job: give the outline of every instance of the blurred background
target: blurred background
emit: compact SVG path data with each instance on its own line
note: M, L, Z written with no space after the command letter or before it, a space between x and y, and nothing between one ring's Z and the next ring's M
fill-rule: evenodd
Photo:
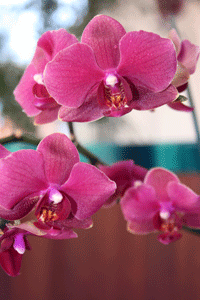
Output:
M156 235L134 236L127 232L125 222L120 211L120 207L116 205L110 209L103 209L94 216L94 226L90 231L78 230L79 238L74 240L52 241L32 237L30 240L33 250L25 254L22 265L21 275L16 278L10 278L0 269L0 299L75 299L100 299L139 299L143 300L192 299L200 299L200 241L199 237L185 233L182 239L176 243L168 246L163 246L156 241ZM141 30L152 31L166 38L172 25L176 24L182 39L187 39L200 46L200 1L156 0L112 0L108 1L92 0L0 0L0 9L0 138L4 137L20 130L38 137L42 137L57 131L68 133L66 124L58 121L46 125L34 127L32 121L22 112L21 107L14 101L13 92L26 67L30 62L34 53L37 41L44 31L64 28L80 37L85 26L97 14L105 14L117 19L128 31ZM153 112L134 111L120 118L107 118L87 124L75 124L75 131L80 142L88 147L108 163L124 159L133 158L135 162L148 168L159 165L177 172L183 182L192 188L195 192L200 193L200 175L199 147L192 114L175 111L164 105ZM200 92L199 88L200 68L199 62L196 73L191 76L190 83L199 128L200 120ZM13 144L7 147L12 150Z

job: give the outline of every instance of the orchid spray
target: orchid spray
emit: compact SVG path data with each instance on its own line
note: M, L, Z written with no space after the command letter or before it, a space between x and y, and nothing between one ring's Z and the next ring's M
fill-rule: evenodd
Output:
M166 104L174 109L189 112L194 109L183 104L181 92L187 88L189 78L195 71L200 51L199 47L186 40L181 41L176 31L172 30L169 34L169 38L164 38L154 33L143 31L126 32L122 25L116 20L106 15L96 15L85 28L80 40L63 29L44 32L38 41L33 59L25 71L14 92L15 98L27 115L34 118L34 124L46 124L58 119L69 124L70 138L60 133L54 133L46 137L41 141L34 139L34 144L38 144L36 150L24 149L12 153L0 144L0 206L1 232L0 263L5 272L12 276L19 275L22 257L25 251L31 249L28 240L29 235L50 239L69 239L77 237L76 228L88 229L93 226L92 215L104 206L111 210L113 205L119 203L124 218L127 222L127 230L133 234L147 234L151 232L159 232L158 241L165 245L178 240L182 237L181 228L200 228L200 196L181 183L177 175L166 169L158 167L149 170L131 161L119 161L112 165L107 165L78 142L74 133L72 122L86 122L93 121L106 117L118 118L134 110L152 110ZM89 163L80 162L79 152L88 159ZM22 135L17 139L26 140L26 136ZM10 141L18 137L9 137Z

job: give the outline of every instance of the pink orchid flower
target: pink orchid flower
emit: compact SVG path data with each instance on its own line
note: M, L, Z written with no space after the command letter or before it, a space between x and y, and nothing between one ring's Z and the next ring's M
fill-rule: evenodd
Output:
M179 239L182 235L179 231L182 227L184 225L191 227L200 228L200 199L198 195L194 193L191 189L181 183L176 175L169 171L161 168L153 168L145 175L144 183L136 187L129 188L126 192L120 203L125 218L128 222L128 229L131 233L146 234L151 232L160 231L161 233L158 237L159 241L164 244L168 244Z
M100 170L93 166L79 161L79 155L77 150L73 143L63 134L55 133L43 139L38 146L36 150L21 150L11 153L2 146L0 148L0 180L1 184L0 189L1 196L0 203L0 217L7 220L16 220L21 219L30 213L30 217L28 221L17 226L19 228L37 235L46 235L43 237L58 239L71 238L78 237L72 228L88 228L92 226L91 216L102 207L102 206L115 191L117 185L112 181ZM30 227L30 221L35 225ZM37 233L37 227L42 231ZM34 208L34 214L31 212Z
M173 42L176 49L178 65L176 73L172 83L178 90L180 92L184 91L187 87L189 78L191 74L195 72L200 52L200 47L196 45L191 43L189 40L185 40L181 41L175 29L172 29L169 33L169 37ZM193 110L193 108L187 106L180 102L172 102L168 104L171 108L178 110L189 112Z
M51 122L57 119L60 106L51 96L48 92L44 84L43 75L46 64L53 59L58 52L78 41L75 36L70 34L64 29L58 30L45 32L38 41L36 50L33 58L30 64L27 68L19 83L14 92L15 98L17 102L21 105L25 113L29 116L34 116L34 120L36 124L42 124Z
M104 205L104 206L108 206L115 203L116 201L124 195L125 191L136 183L142 183L146 174L148 170L140 166L135 164L132 160L127 160L129 161L120 161L110 166L106 166L100 165L98 166L100 170L104 172L108 177L116 183L117 187L116 192L109 199Z
M98 15L91 20L84 30L82 35L81 42L70 46L59 52L46 66L44 73L44 82L49 94L62 106L59 112L59 118L63 121L72 121L85 122L98 119L104 116L115 117L121 116L129 112L133 109L142 110L149 110L170 102L177 98L177 91L175 87L170 84L175 75L177 63L175 50L173 44L170 39L162 38L156 34L143 31L126 32L122 25L112 18L104 15Z
M22 257L26 249L27 250L31 250L30 244L29 243L27 239L27 234L29 233L25 231L17 228L9 229L7 227L4 229L4 233L0 238L0 264L3 269L7 274L11 276L15 276L19 275L20 269L21 267Z

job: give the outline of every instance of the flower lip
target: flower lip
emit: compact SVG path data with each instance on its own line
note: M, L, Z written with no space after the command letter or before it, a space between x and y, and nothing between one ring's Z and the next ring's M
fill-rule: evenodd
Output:
M112 113L117 111L121 111L124 109L129 107L129 103L132 99L132 95L130 87L127 81L116 73L115 71L109 71L111 72L107 72L104 78L99 87L99 96L98 98L100 106L103 108L105 116L106 114L108 115Z
M23 233L19 233L15 235L13 247L19 254L24 254L25 250L26 250L26 247L24 239L24 235Z
M36 108L41 111L44 110L58 107L59 106L56 102L49 94L44 84L42 83L35 83L33 86L32 91L34 98L33 103Z
M35 214L39 222L45 223L46 224L54 222L58 220L63 220L68 218L71 212L72 208L70 201L66 195L62 194L58 189L50 187L43 196L41 200L39 201L37 206L36 209Z

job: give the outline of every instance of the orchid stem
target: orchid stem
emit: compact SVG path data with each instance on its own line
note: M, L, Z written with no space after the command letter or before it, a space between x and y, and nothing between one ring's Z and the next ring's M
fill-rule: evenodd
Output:
M199 236L200 234L200 229L188 228L190 227L183 226L182 229L185 230L185 231L197 236Z
M105 163L104 163L96 156L84 147L78 143L77 139L76 138L76 134L75 136L73 124L72 122L68 122L68 125L70 134L70 138L71 140L74 144L79 152L87 158L88 158L91 164L96 166L100 164L103 165L105 165Z
M24 142L30 144L35 145L37 146L41 140L31 135L26 134L22 134L18 136L19 135L13 134L9 136L4 138L0 139L0 144L4 145L5 144L13 142Z
M200 134L197 120L196 111L197 110L193 110L192 112L193 120L194 125L196 134L197 140L198 145L200 145ZM188 83L187 91L189 102L190 102L190 106L194 107L194 106L191 90L189 85Z

